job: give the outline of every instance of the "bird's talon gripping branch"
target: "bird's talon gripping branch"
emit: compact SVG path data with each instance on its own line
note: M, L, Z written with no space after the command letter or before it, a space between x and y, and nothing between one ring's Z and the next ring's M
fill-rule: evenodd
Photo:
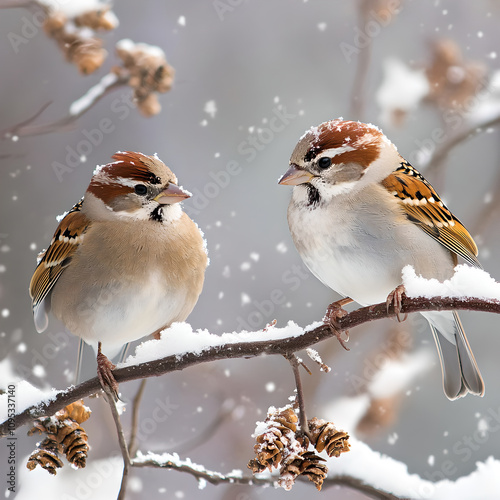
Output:
M408 315L406 312L401 319L402 300L405 293L405 289L404 285L400 285L394 289L388 296L386 300L387 312L389 312L391 307L392 306L398 322L403 322L407 319Z
M343 331L342 330L338 322L338 320L344 317L348 314L343 308L343 306L353 301L349 298L345 298L340 300L329 305L325 316L324 321L330 328L332 332L336 337L339 342L345 350L350 351L346 344L349 340L349 333L347 330ZM342 337L342 333L345 333L346 338L344 340Z
M101 351L101 342L98 343L97 366L97 372L100 383L105 393L106 393L110 390L113 397L116 402L118 399L118 393L119 387L117 382L112 372L116 367Z

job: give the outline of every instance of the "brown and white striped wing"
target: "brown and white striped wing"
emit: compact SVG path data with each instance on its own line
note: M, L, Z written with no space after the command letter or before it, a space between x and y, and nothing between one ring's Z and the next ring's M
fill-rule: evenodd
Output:
M472 237L463 225L450 211L443 203L434 189L417 170L407 162L403 162L399 168L381 182L385 188L392 194L399 199L401 204L409 219L420 226L423 230L449 250L461 257L467 262L475 267L482 267L477 259L478 249Z
M83 203L83 198L64 217L60 222L48 248L39 255L39 261L31 280L29 290L31 296L36 329L41 332L47 328L48 322L45 300L81 243L85 233L91 223L81 211Z

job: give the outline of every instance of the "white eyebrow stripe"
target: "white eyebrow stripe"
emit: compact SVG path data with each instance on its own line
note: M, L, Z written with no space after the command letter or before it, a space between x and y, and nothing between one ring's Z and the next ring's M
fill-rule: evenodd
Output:
M334 148L327 149L322 151L321 152L317 157L318 158L324 157L328 157L332 158L347 152L354 151L356 148L349 145L344 145L346 146L341 146Z

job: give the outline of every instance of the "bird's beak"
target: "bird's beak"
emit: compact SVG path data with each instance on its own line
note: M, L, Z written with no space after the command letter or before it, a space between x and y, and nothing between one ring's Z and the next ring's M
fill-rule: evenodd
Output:
M279 180L279 184L286 185L298 185L303 184L309 182L314 175L304 170L300 169L295 165L291 163L291 166Z
M176 184L170 183L166 189L157 195L153 200L163 205L168 203L168 205L177 203L182 201L187 198L191 197L191 194L178 187Z

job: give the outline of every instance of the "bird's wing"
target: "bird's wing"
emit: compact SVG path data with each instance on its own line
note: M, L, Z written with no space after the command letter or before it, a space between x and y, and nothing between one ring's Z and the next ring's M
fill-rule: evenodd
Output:
M83 197L61 220L48 248L39 255L38 264L31 279L29 290L31 296L36 328L40 332L47 328L48 320L44 300L50 292L81 243L90 224L89 219L81 212Z
M382 181L383 186L398 199L408 218L420 227L432 237L453 253L461 257L467 262L475 267L482 267L477 259L478 249L473 239L461 222L455 217L443 203L434 189L417 170L407 162L402 162L399 168Z

